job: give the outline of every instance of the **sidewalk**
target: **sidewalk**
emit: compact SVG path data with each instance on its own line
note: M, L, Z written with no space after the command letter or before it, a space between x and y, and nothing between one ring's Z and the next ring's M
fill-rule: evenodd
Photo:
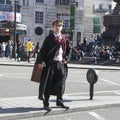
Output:
M87 69L91 68L105 70L109 69L110 70L120 70L120 66L106 66L96 65L92 65L78 64L68 63L68 67L70 68L83 69ZM6 59L0 58L0 65L15 66L20 66L33 67L35 60L36 59L31 59L31 62L29 63L26 61L24 61L18 62L13 59Z
M38 100L37 97L38 96L30 96L32 97L28 97L10 98L1 98L0 101L0 120L14 120L27 118L36 117L41 117L46 115L50 115L63 114L73 112L89 110L104 108L106 108L116 106L120 106L120 96L116 96L112 97L108 96L100 96L94 97L94 100L89 100L89 97L85 96L64 96L65 104L66 105L67 105L71 108L67 110L65 109L56 107L55 101L55 97L51 97L50 100L50 106L52 109L52 111L48 112L44 110L43 110L42 106L43 107L42 101Z
M56 107L55 100L57 99L53 96L51 96L50 101L50 107L52 107L52 111L48 112L44 110L43 111L43 106L42 101L38 100L37 96L22 97L12 98L0 98L0 120L14 120L27 118L34 117L39 117L43 116L48 115L62 114L67 113L80 111L97 109L111 107L116 106L120 106L120 96L113 96L115 97L107 96L95 96L94 95L93 100L89 100L89 95L84 96L78 95L74 95L66 94L64 95L65 105L66 105L70 107L71 108L67 110L65 109ZM90 65L72 64L67 63L69 68L83 69L87 69L91 68L107 70L107 69L116 70L120 70L120 67L118 66L106 66ZM14 60L6 59L0 59L0 65L5 65L10 66L8 65L21 66L33 67L35 60L31 60L31 63L29 63L25 61L18 62Z

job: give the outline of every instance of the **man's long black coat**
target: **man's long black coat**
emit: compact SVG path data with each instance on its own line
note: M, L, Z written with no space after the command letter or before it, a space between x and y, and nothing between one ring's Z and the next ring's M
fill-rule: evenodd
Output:
M44 99L43 95L44 95L48 78L50 75L51 68L52 64L51 64L56 53L56 50L57 52L59 46L57 42L53 40L53 35L48 35L50 36L47 36L42 46L37 58L36 63L45 63L46 67L44 67L42 76L40 81L39 94L38 98L42 100ZM63 94L65 90L65 82L67 77L68 69L67 64L64 64L64 77L61 82L63 83L61 84L63 89L61 91L57 90L58 91L62 93L60 94ZM64 45L62 46L63 50L63 57L66 61L68 57L69 59L69 52L67 51L70 51L68 45L69 47L69 42L66 42L66 49L64 49L65 47ZM47 94L52 95L56 95L60 93L56 93L56 90L53 90L55 91L51 90L47 92L49 93ZM52 87L51 85L50 90ZM52 91L52 92L51 94L50 91Z

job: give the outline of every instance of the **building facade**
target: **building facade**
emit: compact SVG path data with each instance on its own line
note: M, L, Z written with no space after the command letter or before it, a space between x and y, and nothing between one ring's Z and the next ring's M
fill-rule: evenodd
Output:
M16 2L12 0L0 0L0 43L4 41L7 42L9 40L14 40L14 36L16 33L16 40L23 39L23 36L25 36L27 28L24 24L21 23L22 21L20 10L20 6L17 4L17 0ZM16 18L16 25L14 21L15 20L15 16ZM14 31L14 28L16 28L16 31Z
M26 36L30 37L32 41L37 42L39 42L41 46L46 36L51 32L52 32L52 21L58 18L59 19L63 19L64 21L64 28L63 33L66 34L67 37L70 37L74 41L76 41L72 43L75 44L79 42L83 36L83 28L82 24L83 12L83 7L82 5L81 7L81 2L83 6L84 5L83 2L84 4L83 0L76 1L74 0L50 0L52 1L46 0L20 0L19 3L21 7L22 21L26 26L27 24L27 34Z
M103 17L104 15L109 13L112 12L112 11L115 6L115 2L114 4L113 0L94 0L88 1L90 0L84 0L84 15L83 19L84 33L84 37L87 37L89 41L90 38L91 40L91 36L93 36L97 34L101 34L105 29L104 25L103 24ZM92 4L88 3L90 2L94 4Z
M93 12L95 16L99 16L101 19L101 23L103 23L103 16L106 14L112 13L113 10L115 6L115 2L112 0L96 0L98 1L94 0L93 8ZM102 33L103 31L105 29L102 29Z
M21 16L20 22L18 23L24 23L27 27L27 29L24 25L26 32L21 36L20 32L16 35L20 37L16 37L22 41L24 41L30 38L34 43L39 42L41 46L45 38L48 34L52 32L52 21L56 19L56 18L63 19L64 21L64 28L63 33L68 37L73 40L73 46L75 46L78 44L83 42L84 37L90 38L92 34L99 34L104 31L103 20L103 15L108 12L109 12L113 9L114 5L112 0L90 0L92 1L86 0L37 0L0 0L1 3L0 12L4 12L4 10L2 10L3 2L2 4L3 1L6 6L9 2L9 5L11 5L11 11L7 11L10 13L10 12L14 12L14 2L17 1L17 13L18 15L18 11ZM14 33L11 33L11 39L13 39L12 34ZM21 26L17 25L20 30ZM92 3L94 4L90 4L90 2ZM24 29L22 32L23 33Z
M73 44L74 46L82 42L83 42L84 37L90 38L92 34L99 34L104 31L103 20L103 15L113 9L114 5L112 0L91 0L91 1L92 4L88 3L91 2L88 0L51 0L49 3L49 0L21 0L20 2L21 8L21 12L23 20L22 22L28 26L27 32L27 36L28 36L35 42L40 42L40 46L41 45L46 35L47 35L51 32L52 28L52 26L51 24L54 19L59 18L64 20L65 24L64 29L64 33L68 36L70 36L73 40Z

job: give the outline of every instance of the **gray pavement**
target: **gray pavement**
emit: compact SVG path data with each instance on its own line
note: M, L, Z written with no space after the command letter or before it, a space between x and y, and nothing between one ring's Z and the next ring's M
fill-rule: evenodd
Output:
M50 101L50 107L52 107L52 111L48 112L42 109L43 106L42 101L38 100L37 96L22 97L12 98L0 98L0 120L14 120L28 118L48 115L59 114L74 112L79 111L97 109L109 107L118 106L120 105L120 96L113 96L115 97L107 96L94 96L94 98L93 100L89 100L89 94L88 96L72 95L68 95L66 94L64 95L65 105L67 105L71 108L67 110L65 109L56 107L55 100L57 99L53 96L51 96ZM72 64L67 63L69 68L84 69L94 68L97 69L101 69L106 70L104 69L120 70L120 67L118 66L106 66L90 65ZM11 65L24 66L33 67L33 65L35 61L33 58L31 61L31 63L29 63L25 61L18 62L13 59L6 59L0 58L0 65Z
M119 65L117 66L107 66L103 65L105 66L101 65L93 65L79 64L68 63L68 67L70 68L83 69L96 68L94 69L108 70L106 69L113 70L120 70L120 66ZM26 61L17 62L17 59L16 61L13 59L0 58L0 65L4 65L11 66L9 65L16 66L22 66L33 67L35 60L34 58L30 60L32 61L29 63Z

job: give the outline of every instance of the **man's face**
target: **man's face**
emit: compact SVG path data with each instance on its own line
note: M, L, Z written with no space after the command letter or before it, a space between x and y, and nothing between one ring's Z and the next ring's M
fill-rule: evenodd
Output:
M54 23L53 30L56 34L62 33L61 32L63 28L63 25L55 24Z

